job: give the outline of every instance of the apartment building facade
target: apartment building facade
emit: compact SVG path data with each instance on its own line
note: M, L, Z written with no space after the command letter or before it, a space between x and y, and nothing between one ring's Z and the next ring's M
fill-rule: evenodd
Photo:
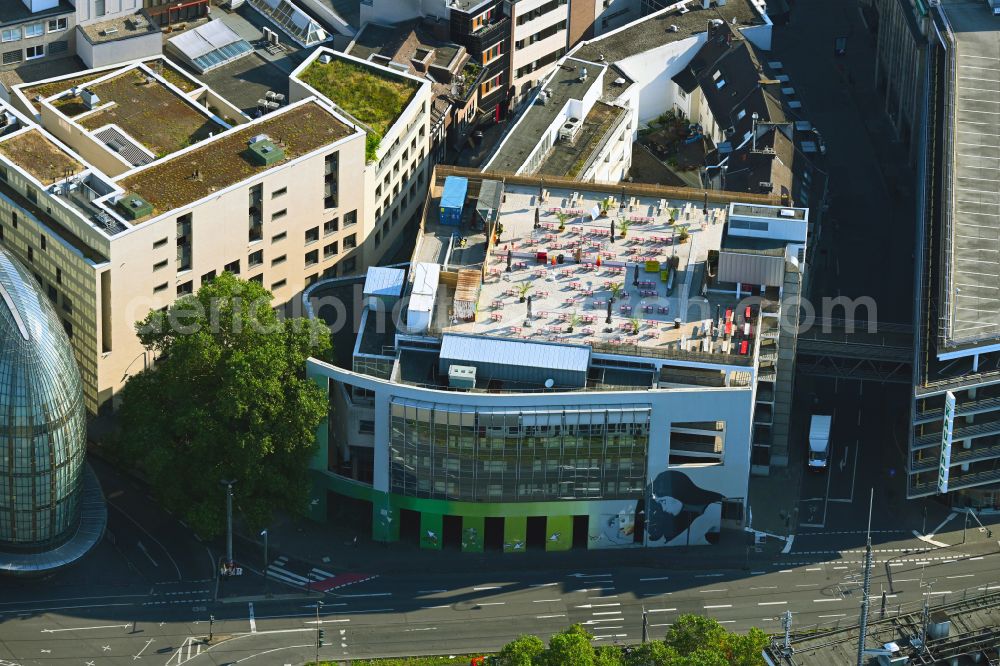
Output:
M403 231L415 218L423 201L429 171L432 166L431 110L433 103L431 81L414 76L401 68L388 67L321 47L314 52L290 75L290 101L317 97L339 109L354 121L378 146L368 150L365 166L355 172L363 177L360 194L362 199L358 245L365 239L371 239L361 250L357 261L341 266L341 273L351 272L376 263L398 250L405 237ZM372 101L358 97L359 92L335 85L336 78L347 71L371 88L363 88L375 95L384 92L382 113L377 117L364 116L364 110ZM331 266L324 276L332 277L337 269Z
M0 222L3 246L29 266L58 307L80 366L88 412L110 407L126 379L155 362L138 341L133 325L151 310L163 308L225 271L259 282L273 293L275 306L288 303L309 284L341 262L362 266L365 236L363 173L365 166L365 134L323 102L305 99L254 121L221 107L222 101L204 86L184 85L183 74L164 59L90 73L84 86L79 76L34 84L15 92L21 103L37 110L42 126L5 106L16 128L0 140ZM128 113L118 113L128 103Z
M768 409L781 314L798 306L786 298L788 281L798 281L807 267L788 258L804 256L809 211L777 207L775 198L732 194L746 203L727 202L724 193L714 193L706 205L700 192L686 189L582 184L568 179L507 176L503 183L469 170L443 167L434 180L409 269L371 268L364 284L362 320L349 367L309 359L308 374L330 394L330 416L317 430L319 451L314 461L314 518L323 521L328 505L370 518L373 537L382 541L411 540L430 550L453 544L466 552L622 548L713 544L723 528L744 528L748 514L747 485L753 462L753 426ZM456 219L440 212L448 177L464 179L465 203ZM673 247L661 234L673 218L691 237ZM636 239L661 243L641 256L622 250ZM631 221L628 241L605 232L609 223ZM459 249L448 244L456 221L467 242ZM320 282L305 298L322 305L325 285ZM588 214L610 200L609 215ZM756 285L751 295L739 283Z

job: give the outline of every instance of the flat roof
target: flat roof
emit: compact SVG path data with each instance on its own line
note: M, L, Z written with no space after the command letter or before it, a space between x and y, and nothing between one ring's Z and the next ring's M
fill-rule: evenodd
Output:
M570 99L582 100L591 87L600 83L603 65L593 63L573 58L567 58L553 69L552 74L546 80L543 90L552 93L544 105L536 101L525 108L517 122L504 138L498 150L484 167L490 171L515 172L520 168L538 145L542 134L560 114ZM585 81L580 80L580 68L587 68L588 76Z
M397 296L401 295L404 284L406 272L402 269L376 266L368 268L363 289L363 295L388 296Z
M541 175L569 176L575 178L580 175L590 159L606 142L608 132L628 113L625 109L599 101L597 101L583 120L581 128L573 142L559 141L555 142L541 165L535 172Z
M417 92L420 84L404 75L395 73L373 64L356 60L329 50L321 51L332 56L329 63L322 63L317 56L296 77L313 88L324 97L351 116L383 136L396 121Z
M160 29L155 22L150 20L146 14L141 10L126 16L121 16L91 24L78 26L80 30L91 44L98 44L122 40L154 33L159 33Z
M35 20L43 20L52 16L75 13L75 7L66 0L60 0L54 8L33 13L21 0L5 0L0 3L0 26L14 25Z
M587 346L571 345L552 345L544 343L521 340L490 338L466 335L444 334L442 338L439 358L458 363L492 363L506 365L521 365L550 370L565 370L582 373L586 373L589 365L590 357L590 350Z
M668 9L643 17L605 35L585 43L572 52L574 56L596 62L602 54L608 62L617 62L672 42L680 41L707 30L709 20L718 18L730 23L735 19L738 26L761 25L765 22L750 0L728 0L723 7L713 6L708 9L702 9L701 0L688 0L685 13ZM673 31L671 26L676 26L677 30Z
M480 291L476 320L454 323L447 314L448 308L439 308L433 326L442 332L585 345L600 351L635 349L638 356L668 356L680 352L725 355L735 364L748 362L748 357L737 357L740 337L710 339L703 334L712 319L737 305L735 293L728 290L702 290L708 279L706 264L710 252L720 250L729 204L709 203L707 216L703 211L704 200L682 199L661 200L651 196L627 197L624 219L631 224L623 240L617 199L609 208L610 217L591 219L590 211L610 194L587 190L584 182L575 190L552 188L540 206L540 229L533 228L540 187L508 183L498 221L504 232L486 259L485 278ZM612 306L611 325L605 323L613 283L621 286L622 294ZM674 256L678 266L669 290L663 273ZM528 304L519 301L522 284L531 298L532 318L527 317ZM444 282L436 297L444 300L453 296ZM569 214L564 231L559 231L558 211ZM689 238L682 244L679 232L681 226L688 228ZM507 251L511 252L511 271L507 271ZM614 239L608 237L612 223L615 227ZM546 262L538 261L538 253L545 253ZM671 211L677 222L670 223Z
M952 155L951 216L950 251L942 259L944 301L948 304L942 334L946 346L956 346L1000 337L1000 179L997 168L1000 157L1000 122L996 113L1000 105L1000 60L997 46L1000 26L983 23L993 20L984 2L971 3L960 0L942 0L940 8L947 16L957 40L958 80L953 82L955 86L954 146ZM984 25L994 26L984 30Z
M49 185L66 177L71 173L77 173L84 170L83 165L77 160L36 129L32 129L0 140L0 151L9 161L23 169L44 185Z
M188 99L176 93L157 79L149 76L138 67L133 67L103 81L89 84L86 88L98 96L101 105L113 103L94 112L88 112L80 97L61 97L52 104L71 117L75 117L78 124L92 131L113 123L159 158L173 153L223 131L223 127Z
M208 140L188 151L158 162L118 181L118 185L127 191L138 195L153 205L153 216L184 206L319 148L333 143L351 134L353 130L315 101L311 100L299 105L286 107L259 120ZM259 166L250 161L246 156L249 139L260 134L266 134L285 152L284 160L270 166Z

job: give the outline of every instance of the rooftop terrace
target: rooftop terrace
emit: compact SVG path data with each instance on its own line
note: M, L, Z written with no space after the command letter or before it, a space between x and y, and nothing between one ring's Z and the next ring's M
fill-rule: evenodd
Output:
M83 170L83 166L75 159L39 132L34 129L0 140L0 152L13 163L21 167L44 185L49 185L67 176L69 172L76 173Z
M322 63L318 58L310 63L298 76L299 80L307 84L356 119L383 136L395 122L417 91L418 84L406 77L392 74L377 67L346 59L331 52L332 58L329 63Z
M119 181L119 185L130 193L137 194L153 206L152 216L181 207L322 147L337 141L351 134L351 129L313 100L300 105L285 108L258 121L207 141L187 152L159 162ZM282 160L269 166L256 165L247 155L249 139L260 134L266 134L285 152Z
M696 353L738 365L750 362L739 355L744 312L736 312L737 299L733 291L713 290L707 262L710 251L721 248L727 206L711 202L705 215L702 201L629 197L622 209L615 197L603 193L554 189L540 202L538 187L507 184L498 222L504 227L498 243L491 247L474 321L460 321L440 307L433 325L437 330L589 345L600 352L634 350L638 355L668 357ZM733 314L728 334L704 335L728 310ZM608 217L591 218L592 209L609 203ZM453 295L444 284L437 297L450 303ZM608 311L608 301L618 288L621 292ZM530 305L520 302L521 294L532 297ZM539 211L539 227L534 224L536 207ZM440 196L440 187L435 187L432 196ZM751 321L758 317L754 306ZM623 222L628 228L622 238ZM752 354L752 345L743 353Z
M155 78L149 77L140 69L134 68L108 79L87 87L100 98L101 108L88 114L80 97L63 97L54 104L69 116L78 117L79 124L92 131L114 123L159 158L201 141L226 129L188 100L183 98Z

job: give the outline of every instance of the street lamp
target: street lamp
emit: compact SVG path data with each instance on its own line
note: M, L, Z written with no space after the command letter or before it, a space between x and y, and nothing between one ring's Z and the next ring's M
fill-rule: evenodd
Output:
M233 562L232 530L232 486L236 483L235 479L226 480L224 479L219 482L227 487L227 499L226 503L227 521L227 536L226 547L227 565L232 566Z
M268 567L268 530L265 528L259 533L264 539L264 566L263 570L264 586L264 594L267 595Z

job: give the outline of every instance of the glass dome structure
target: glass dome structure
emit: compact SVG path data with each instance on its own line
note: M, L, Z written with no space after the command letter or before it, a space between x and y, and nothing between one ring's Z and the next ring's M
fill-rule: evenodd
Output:
M86 427L82 383L67 335L52 305L30 272L10 255L0 249L0 571L40 571L76 559L65 547L82 555L102 534L106 515L98 485L98 519L81 532L81 516L85 498L85 481L95 485L92 472L85 474ZM63 548L55 559L50 554Z

